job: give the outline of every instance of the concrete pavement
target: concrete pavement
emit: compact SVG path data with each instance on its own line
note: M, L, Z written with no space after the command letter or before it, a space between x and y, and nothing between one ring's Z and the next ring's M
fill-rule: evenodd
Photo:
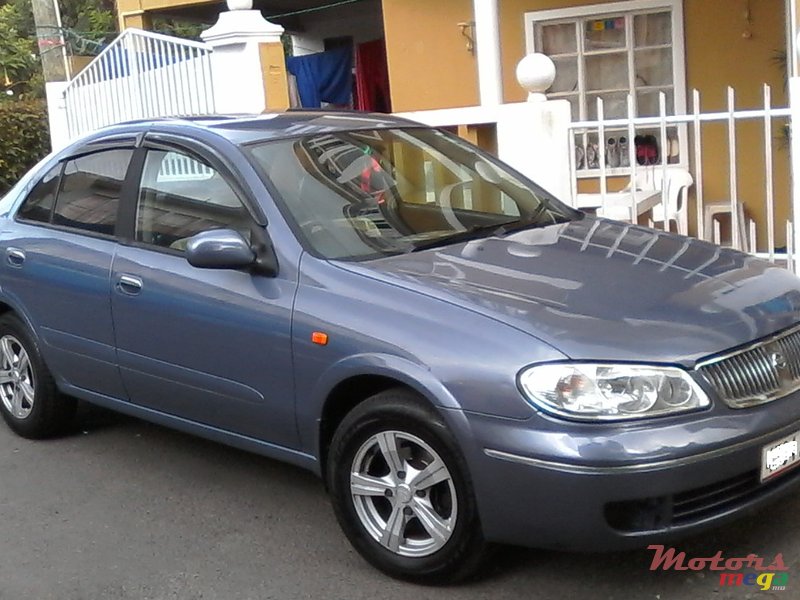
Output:
M690 556L712 556L718 549L731 558L755 553L770 558L781 551L790 572L787 591L764 592L754 587L720 588L717 575L707 572L649 572L652 553L646 550L604 555L581 555L519 549L501 550L485 579L457 587L425 588L391 580L364 563L341 534L321 485L311 474L289 466L98 409L84 408L75 434L39 443L17 438L0 422L0 600L191 599L425 599L538 598L687 600L691 599L800 598L800 492L749 519L677 545Z

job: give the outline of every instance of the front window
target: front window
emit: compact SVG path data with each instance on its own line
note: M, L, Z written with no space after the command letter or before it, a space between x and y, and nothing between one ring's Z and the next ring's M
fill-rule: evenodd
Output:
M216 229L228 228L237 230L245 236L249 237L251 220L247 211L232 188L219 172L198 158L176 151L148 150L141 179L137 209L135 237L136 241L152 246L184 252L189 239L200 232Z
M328 259L364 259L412 251L525 227L545 226L570 220L578 214L552 198L549 194L513 173L500 163L460 140L437 130L420 128L338 132L257 144L250 148L251 155L262 169L306 242L316 254Z

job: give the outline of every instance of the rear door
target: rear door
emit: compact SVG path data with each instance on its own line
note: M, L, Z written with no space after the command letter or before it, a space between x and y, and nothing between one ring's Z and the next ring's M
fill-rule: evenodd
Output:
M15 238L3 240L0 250L5 294L23 308L42 341L42 350L51 369L63 385L119 398L125 398L116 361L110 303L110 271L115 248L118 211L133 152L132 147L109 147L94 152L90 149L61 161L49 170L33 188L16 215Z
M199 232L222 228L235 229L247 238L257 226L240 185L224 167L193 149L145 141L144 162L134 214L124 217L130 224L129 240L119 246L112 268L112 306L121 374L132 403L243 435L288 446L296 445L290 337L291 314L296 285L295 275L267 277L244 270L202 269L191 266L184 255L187 239Z

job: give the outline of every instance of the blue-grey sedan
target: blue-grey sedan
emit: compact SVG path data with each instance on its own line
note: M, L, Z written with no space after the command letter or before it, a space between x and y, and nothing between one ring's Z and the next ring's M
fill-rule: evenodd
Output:
M573 210L497 160L448 133L387 116L290 112L254 117L160 120L119 125L93 134L44 159L0 201L0 412L14 432L33 439L52 435L68 426L78 399L298 465L323 477L345 535L366 560L392 576L430 583L453 581L473 573L495 543L592 551L642 545L718 525L789 490L800 477L800 281L786 270L747 255L696 240L598 218Z

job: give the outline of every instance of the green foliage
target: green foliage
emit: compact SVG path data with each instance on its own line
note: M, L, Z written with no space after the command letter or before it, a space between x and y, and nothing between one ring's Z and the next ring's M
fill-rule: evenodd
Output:
M113 38L117 30L114 0L59 0L63 27L73 30L80 35L96 41L104 41Z
M160 33L177 37L198 41L200 40L200 33L210 26L207 24L198 22L181 20L172 18L156 17L153 20L153 29Z
M0 103L0 193L7 191L20 177L49 151L49 138L45 103L40 100L19 100L21 101Z
M30 85L40 67L36 52L35 40L17 28L26 26L24 15L20 11L20 6L16 4L7 4L0 7L0 102L5 102L14 98L25 97L31 94L36 95L41 91ZM6 91L11 91L14 95L8 95Z

